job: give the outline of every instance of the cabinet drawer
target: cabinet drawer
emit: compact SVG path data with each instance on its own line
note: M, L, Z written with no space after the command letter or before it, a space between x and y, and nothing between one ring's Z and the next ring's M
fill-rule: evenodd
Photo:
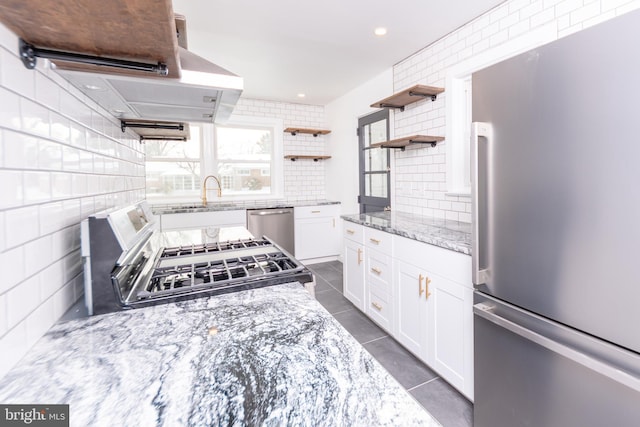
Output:
M307 206L299 207L294 207L294 215L296 219L337 216L339 215L340 205L334 204L336 205Z
M392 251L392 235L388 233L375 229L365 227L364 236L366 246L390 255L391 255Z
M370 287L376 289L379 293L383 292L388 295L391 295L392 269L391 257L373 249L370 249L365 252L366 264L366 272L367 282L370 283Z
M370 290L369 293L368 304L366 313L368 314L370 318L380 325L384 329L391 333L392 306L387 296L381 295Z
M347 221L343 221L343 237L350 240L363 244L364 233L363 226Z

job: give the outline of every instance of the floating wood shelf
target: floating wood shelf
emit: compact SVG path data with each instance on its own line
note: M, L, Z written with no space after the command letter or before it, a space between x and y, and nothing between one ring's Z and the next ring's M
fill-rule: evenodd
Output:
M435 101L438 94L444 92L444 88L422 85L416 85L412 87L386 98L371 105L374 108L393 108L400 109L400 111L404 111L404 107L409 104L416 102L425 98L431 98L432 101Z
M286 128L283 132L290 133L294 136L299 133L306 134L312 134L315 138L319 135L323 135L327 134L331 132L330 130L316 129L294 128Z
M294 161L298 159L310 159L316 162L320 160L330 159L331 157L332 156L320 155L315 155L317 156L311 155L285 155L284 157L285 159L289 159L292 161Z
M404 151L407 146L418 144L430 144L433 148L438 144L436 143L443 141L444 137L437 136L417 135L405 137L388 141L372 144L371 143L371 147L389 148L400 149Z

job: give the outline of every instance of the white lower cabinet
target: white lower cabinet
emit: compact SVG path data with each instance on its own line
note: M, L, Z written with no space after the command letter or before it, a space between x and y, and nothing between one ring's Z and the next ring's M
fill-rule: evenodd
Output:
M294 233L295 247L295 257L300 260L305 260L320 259L328 257L337 257L340 253L340 234L339 223L340 205L324 205L318 206L294 207L295 235Z
M344 296L349 300L360 310L364 312L365 308L364 252L364 246L356 241L345 239L344 244L343 273L343 280Z
M344 264L345 294L356 306L382 327L391 333L393 337L467 397L473 401L473 288L471 282L471 257L435 246L364 227L364 233L355 227L361 227L345 221L345 230L354 231L353 235L345 234L345 260ZM358 235L357 246L349 236ZM363 272L361 259L364 252L365 267ZM364 294L364 309L361 302Z
M420 268L399 260L394 260L394 268L395 308L396 316L394 337L409 350L425 362L431 364L429 357L429 339L428 334L431 320L428 315L433 311L433 298L425 286L426 279L424 270Z
M189 229L209 227L232 227L239 226L246 227L246 210L230 210L228 211L215 211L193 212L165 214L160 214L160 226L162 231L168 231Z
M472 313L473 301L473 290L434 274L430 274L433 305L429 321L431 341L429 348L428 362L440 375L470 398L473 398L473 317Z

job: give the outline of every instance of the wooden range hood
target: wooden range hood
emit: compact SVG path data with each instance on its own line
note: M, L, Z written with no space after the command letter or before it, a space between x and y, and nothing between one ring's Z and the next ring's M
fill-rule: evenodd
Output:
M92 0L62 0L44 3L40 0L4 0L0 5L0 21L26 42L38 48L155 64L162 63L169 67L167 75L88 64L83 64L53 59L57 72L85 94L120 119L210 122L227 120L240 96L243 86L242 78L217 66L179 46L176 28L176 21L170 0L111 0L103 2ZM178 20L182 42L186 43L186 32L183 18Z

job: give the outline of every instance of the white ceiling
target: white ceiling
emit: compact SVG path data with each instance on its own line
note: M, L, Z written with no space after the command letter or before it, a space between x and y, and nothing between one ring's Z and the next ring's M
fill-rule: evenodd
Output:
M245 86L243 96L252 98L324 105L347 92L505 0L458 0L438 1L416 0L318 0L173 0L174 13L186 15L189 50L243 77ZM388 34L382 38L374 35L372 30L379 25L388 28ZM306 93L305 98L296 97L298 93Z

